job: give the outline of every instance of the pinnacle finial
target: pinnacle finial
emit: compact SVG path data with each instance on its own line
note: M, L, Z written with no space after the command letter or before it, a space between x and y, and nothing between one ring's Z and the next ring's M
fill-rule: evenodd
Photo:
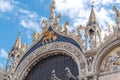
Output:
M93 9L95 1L92 1L91 5L92 4L91 6Z
M50 8L50 24L53 24L54 22L54 17L55 5L55 0L53 0L51 5Z
M21 47L21 36L20 38L21 31L19 31L18 36L14 45L13 49L11 50L20 49Z

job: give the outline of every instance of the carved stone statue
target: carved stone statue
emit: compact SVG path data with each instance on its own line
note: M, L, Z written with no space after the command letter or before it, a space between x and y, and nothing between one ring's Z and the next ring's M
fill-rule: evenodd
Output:
M115 11L117 19L119 16L120 18L120 12L115 5L113 8L114 12Z
M83 37L82 36L80 32L83 28L82 25L78 25L76 29L77 29L77 36L79 39Z
M92 63L94 58L91 56L87 59L88 65L88 71L92 70L91 69Z
M67 35L68 31L67 26L68 28L69 23L66 21L64 25L64 29L62 33L65 35Z
M59 22L61 18L61 15L60 14L56 16L56 24L58 25Z
M66 72L66 76L67 80L76 80L76 77L73 75L72 74L69 68L67 67L65 68Z
M36 41L38 41L39 37L39 33L36 31L35 33L34 31L33 38L33 42Z
M75 31L74 28L69 34L70 37L75 37L75 33L74 35Z
M52 70L51 80L62 80L58 78L55 73L55 70Z
M43 31L43 32L47 30L47 26L48 24L46 19L43 19L42 22L43 29L42 27Z

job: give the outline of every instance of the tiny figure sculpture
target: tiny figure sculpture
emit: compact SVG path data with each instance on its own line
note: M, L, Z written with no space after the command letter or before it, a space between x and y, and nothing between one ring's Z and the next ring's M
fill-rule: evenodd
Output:
M51 80L62 80L58 78L55 73L55 70L52 70Z
M70 37L75 37L75 33L74 35L75 31L74 28L69 34Z
M45 19L42 20L43 32L47 30L47 24L48 26L47 21L46 19Z
M82 37L82 36L80 32L83 28L82 25L78 25L76 29L77 29L77 36L80 40Z
M92 63L94 58L91 56L87 59L88 65L88 71L92 70L91 69Z
M73 75L72 74L69 68L67 67L65 68L66 72L66 76L67 80L76 80L76 77Z
M25 52L27 48L27 44L25 42L23 45L22 43L21 49L24 53Z
M36 41L38 41L39 37L39 33L36 31L35 33L34 31L33 38L33 42Z
M56 16L56 24L58 25L59 22L61 18L61 15L60 14Z
M67 28L69 25L70 24L66 21L64 25L64 27L63 34L66 35L67 35L68 29Z

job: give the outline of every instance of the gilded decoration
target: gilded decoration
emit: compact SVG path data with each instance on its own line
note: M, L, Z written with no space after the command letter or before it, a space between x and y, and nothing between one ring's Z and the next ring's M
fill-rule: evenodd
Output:
M57 37L53 31L47 31L43 32L44 37L42 41L43 42L45 43L46 41L51 40L55 41L57 38Z
M101 64L100 71L102 73L107 72L111 72L120 70L120 47L116 47L118 48L113 49L103 60Z

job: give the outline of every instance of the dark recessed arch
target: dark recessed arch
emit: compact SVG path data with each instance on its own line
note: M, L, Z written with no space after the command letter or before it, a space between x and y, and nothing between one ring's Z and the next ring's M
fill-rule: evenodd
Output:
M68 67L69 67L69 68L74 76L77 77L79 75L79 71L77 65L73 59L69 56L64 54L57 54L59 55L50 56L46 58L44 58L38 62L35 66L31 68L31 70L26 77L25 80L50 80L52 70L56 70L56 74L60 79L65 80L66 80L66 73L65 68Z

